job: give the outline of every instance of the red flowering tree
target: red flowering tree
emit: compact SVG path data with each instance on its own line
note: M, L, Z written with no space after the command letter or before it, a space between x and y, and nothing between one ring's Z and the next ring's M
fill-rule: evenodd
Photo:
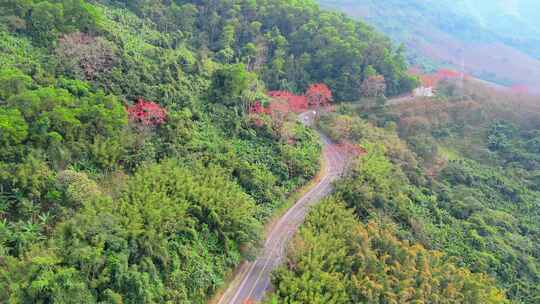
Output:
M132 106L128 107L128 116L130 121L141 124L145 126L157 126L165 123L167 117L167 113L162 107L155 103L150 101L147 101L141 98Z
M436 76L439 80L450 79L456 79L461 77L461 73L453 70L447 69L440 69L439 71L438 69Z
M252 114L262 114L264 113L270 115L274 118L278 117L282 118L291 112L300 113L308 110L309 106L328 106L332 100L332 94L329 88L324 84L316 84L311 86L306 95L297 95L287 91L269 91L267 94L271 100L267 106L264 108L260 102L255 102L250 106L249 111Z
M260 101L255 101L257 102L252 103L249 108L249 113L254 114L260 114L265 113L265 109Z
M421 85L425 87L437 87L441 81L446 80L454 79L458 79L462 77L466 77L465 73L447 69L439 69L436 73L430 74L425 74L421 71L417 69L411 69L411 74L419 76L421 81Z
M266 94L272 98L282 100L287 102L291 111L298 113L308 110L308 102L306 96L300 95L296 95L290 92L286 91L271 91Z
M308 108L308 100L306 96L300 95L293 95L288 101L290 107L292 111L298 113L306 111Z
M317 83L319 84L314 84L310 86L306 93L306 97L309 105L313 107L318 108L322 106L329 106L333 99L331 90L329 89L327 85L322 83Z

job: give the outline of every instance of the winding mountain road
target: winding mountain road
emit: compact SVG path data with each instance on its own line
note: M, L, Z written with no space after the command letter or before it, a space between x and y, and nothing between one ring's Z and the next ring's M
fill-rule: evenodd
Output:
M325 168L318 183L307 192L272 226L270 231L267 235L263 250L254 262L244 264L237 276L221 298L218 304L243 304L250 301L257 302L261 301L270 286L271 272L283 262L287 244L304 220L310 206L317 203L332 191L332 182L340 177L346 167L346 155L324 134L320 133L323 146L323 155L325 162ZM313 119L313 112L305 112L299 118L304 124L310 125Z

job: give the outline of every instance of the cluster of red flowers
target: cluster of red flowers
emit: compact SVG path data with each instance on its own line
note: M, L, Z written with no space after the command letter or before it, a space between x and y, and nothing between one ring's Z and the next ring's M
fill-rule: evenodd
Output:
M276 112L283 113L287 113L291 112L291 107L286 101L280 100L279 101L270 103L265 107L258 101L254 103L250 106L249 111L252 114L266 114L271 115L271 114Z
M422 86L427 87L435 87L443 80L460 78L462 74L459 72L447 69L439 69L436 74L427 75L423 74L419 71L413 71L413 74L418 74L420 77L422 84Z
M310 86L306 93L306 97L308 101L310 106L316 107L323 106L329 106L333 98L332 93L328 86L322 83L318 83Z
M250 113L255 114L261 114L267 112L260 101L256 101L250 106L249 111Z
M295 95L290 92L286 91L271 91L267 93L269 97L286 101L289 106L290 111L298 113L308 110L308 101L306 96L302 95Z
M127 107L129 121L139 123L145 126L156 126L165 123L167 116L167 114L165 110L157 104L153 102L144 100L145 99L139 99L133 106Z
M332 93L329 88L324 84L321 83L310 86L305 95L297 95L287 91L271 91L266 94L274 100L265 108L260 102L256 102L251 105L249 112L253 114L270 114L274 111L285 112L291 112L300 113L308 110L309 106L315 107L322 106L328 106L332 100Z

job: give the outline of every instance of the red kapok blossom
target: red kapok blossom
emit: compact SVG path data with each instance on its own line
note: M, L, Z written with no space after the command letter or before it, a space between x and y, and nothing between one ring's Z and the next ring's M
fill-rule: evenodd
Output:
M145 100L141 98L134 105L127 108L129 121L139 123L146 126L155 126L160 125L165 123L167 116L167 114L165 110L157 104L153 102Z
M291 111L298 113L306 111L308 108L308 102L306 96L300 95L296 95L290 92L286 91L271 91L266 94L275 99L279 99L287 102Z
M249 113L254 114L261 114L265 112L265 110L260 101L257 101L250 105L249 109Z
M318 83L310 86L306 93L306 96L310 106L318 107L321 106L329 106L333 99L331 91L327 85L322 83Z
M289 105L292 111L298 113L306 111L308 108L308 101L306 96L300 95L295 95L288 99L288 101Z

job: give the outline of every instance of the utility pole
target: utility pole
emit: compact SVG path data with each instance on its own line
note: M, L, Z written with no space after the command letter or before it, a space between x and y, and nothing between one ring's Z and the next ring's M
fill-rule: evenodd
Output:
M465 62L464 49L460 49L461 59L461 66L460 81L460 85L461 99L463 102L464 98L464 88L465 70Z

